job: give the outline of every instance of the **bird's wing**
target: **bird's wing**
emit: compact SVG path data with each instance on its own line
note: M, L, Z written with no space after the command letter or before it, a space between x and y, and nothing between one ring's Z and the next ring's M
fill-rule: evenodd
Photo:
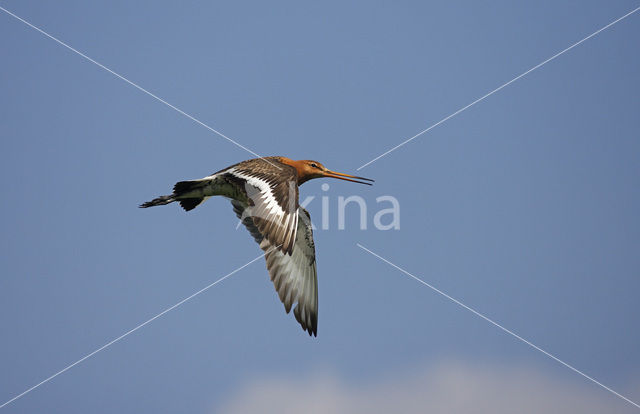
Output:
M316 269L315 248L310 217L309 213L301 206L298 210L297 232L292 254L287 254L275 248L273 244L261 234L250 218L243 215L245 207L239 202L233 199L232 204L237 215L242 221L256 241L265 252L266 264L272 281L287 313L289 313L293 305L297 303L294 309L295 318L310 335L317 335L318 301L317 273Z
M255 165L250 168L244 168L242 163L232 167L224 171L225 176L234 180L245 190L247 198L242 219L249 216L252 221L264 238L268 239L271 244L283 252L291 255L294 247L298 225L298 196L297 173L295 168L284 164L280 164L281 168L262 162L257 169Z

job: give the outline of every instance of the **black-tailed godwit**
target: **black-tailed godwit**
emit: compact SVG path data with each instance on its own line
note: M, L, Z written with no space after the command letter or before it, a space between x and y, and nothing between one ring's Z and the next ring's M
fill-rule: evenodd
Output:
M287 314L296 303L294 310L295 318L310 335L317 335L317 319L318 309L317 278L314 242L309 212L298 205L298 186L311 179L329 177L370 185L371 179L330 171L319 162L310 160L294 160L284 157L274 156L243 161L201 179L177 182L171 195L161 196L139 206L143 208L167 204L177 201L186 211L190 211L212 196L223 196L230 199L235 213L245 226L265 253L268 272Z

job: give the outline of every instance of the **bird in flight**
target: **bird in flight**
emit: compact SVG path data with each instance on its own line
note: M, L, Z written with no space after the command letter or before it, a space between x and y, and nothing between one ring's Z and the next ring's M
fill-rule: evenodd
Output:
M310 160L294 160L279 156L252 159L233 165L201 179L176 182L172 194L158 197L139 206L143 208L164 205L177 201L185 211L190 211L212 196L223 196L230 199L235 213L264 252L268 272L287 314L295 303L294 314L296 319L308 334L317 336L317 322L318 306L316 260L310 215L298 202L298 186L311 179L328 177L370 185L371 179L331 171L318 162Z

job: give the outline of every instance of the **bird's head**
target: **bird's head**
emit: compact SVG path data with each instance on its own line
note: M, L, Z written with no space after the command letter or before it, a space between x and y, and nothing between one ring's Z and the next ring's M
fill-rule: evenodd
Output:
M311 179L327 177L339 179L362 184L370 185L375 180L337 172L327 169L324 165L317 161L311 160L302 160L294 161L283 157L282 162L294 166L298 173L298 182L301 184ZM370 182L358 181L359 180L371 181Z

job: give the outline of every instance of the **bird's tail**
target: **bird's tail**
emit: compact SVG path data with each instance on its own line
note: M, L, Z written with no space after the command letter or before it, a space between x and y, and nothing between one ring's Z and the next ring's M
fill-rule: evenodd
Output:
M191 181L181 181L175 184L172 195L160 196L150 201L143 203L138 207L142 208L146 208L161 205L169 204L177 200L186 211L189 211L195 208L205 200L203 189L206 183L201 180L193 180Z

